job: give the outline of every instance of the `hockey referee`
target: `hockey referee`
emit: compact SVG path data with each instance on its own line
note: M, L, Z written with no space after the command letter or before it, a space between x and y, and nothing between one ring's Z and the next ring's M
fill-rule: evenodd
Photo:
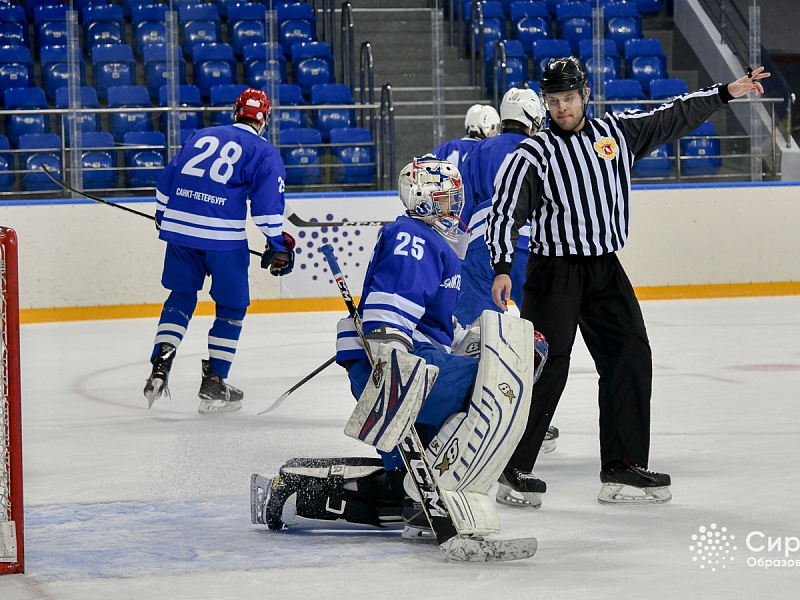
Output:
M688 93L648 112L632 111L589 119L585 113L590 93L586 69L576 57L551 58L539 83L551 117L551 127L520 143L497 175L486 237L495 274L492 292L495 301L503 310L510 295L515 242L520 227L531 220L530 249L520 315L534 322L550 344L548 361L534 389L527 428L504 474L515 476L515 487L522 493L546 489L543 483L531 474L538 452L567 381L571 351L578 327L599 372L599 415L602 487L598 500L602 503L651 504L670 500L670 475L648 471L652 358L642 313L632 286L616 254L625 244L629 229L632 164L660 146L688 134L731 99L764 92L760 80L770 75L761 66L734 82Z

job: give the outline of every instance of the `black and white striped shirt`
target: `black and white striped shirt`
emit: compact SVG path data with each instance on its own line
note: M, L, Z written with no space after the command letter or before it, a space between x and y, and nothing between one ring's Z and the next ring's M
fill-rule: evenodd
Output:
M560 129L556 124L521 143L502 165L496 178L486 237L496 274L510 272L518 229L531 220L530 252L545 256L597 256L620 250L627 239L630 220L631 170L633 162L646 156L661 144L668 143L688 134L731 98L726 86L716 85L677 98L648 112L636 111L606 115L602 118L587 120L582 130L576 133Z

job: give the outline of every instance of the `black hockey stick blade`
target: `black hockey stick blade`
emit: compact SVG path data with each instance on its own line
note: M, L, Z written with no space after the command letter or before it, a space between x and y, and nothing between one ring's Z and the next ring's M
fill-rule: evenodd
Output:
M381 227L394 221L373 220L375 221L339 221L335 222L331 221L307 221L298 216L297 214L292 212L287 216L287 220L292 224L299 228L318 227L339 227L343 226L356 227Z
M73 187L59 179L56 178L52 172L43 164L39 166L51 180L64 189L96 202L107 205L141 216L150 220L155 221L155 216L133 209L117 203L112 202ZM251 255L262 256L262 253L248 248Z
M288 396L322 371L335 362L335 355L334 355L308 375L305 377L291 388L285 392L271 405L257 414L258 415L263 415L275 411L285 400Z

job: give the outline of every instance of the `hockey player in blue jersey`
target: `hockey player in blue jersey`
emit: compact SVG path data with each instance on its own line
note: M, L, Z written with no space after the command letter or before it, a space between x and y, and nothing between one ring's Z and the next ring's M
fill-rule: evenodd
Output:
M484 237L486 230L486 217L491 205L495 177L506 158L514 151L521 141L532 136L543 126L546 115L544 106L536 92L529 89L511 88L503 97L500 108L502 131L499 135L482 141L475 145L467 157L462 171L468 196L465 200L464 220L468 222L471 238L467 254L462 264L462 285L454 314L460 323L467 325L479 317L483 310L499 310L491 295L494 273L491 267L489 252ZM521 305L522 284L525 279L527 244L528 236L522 229L517 242L518 253L515 260L512 276L517 278L518 286L513 287L516 305Z
M531 323L492 311L485 312L478 325L467 330L455 328L452 317L461 282L461 261L468 239L460 225L463 188L459 171L451 164L429 155L416 159L401 170L398 187L406 212L381 230L365 276L358 310L372 358L368 358L362 338L350 317L342 319L337 326L337 362L347 368L352 393L358 402L344 432L381 450L382 460L364 458L292 459L271 479L254 474L251 483L251 520L279 530L286 526L313 526L313 522L341 521L381 526L404 518L404 536L420 537L428 524L418 498L414 498L400 454L394 447L414 422L446 504L456 497L459 509L451 509L459 535L484 535L499 531L500 523L488 491L501 474L513 441L521 434L519 419L527 413L527 397L546 356L546 342L536 337ZM535 359L535 371L516 369L522 355ZM358 434L369 429L377 434L372 438Z
M150 407L164 392L168 395L168 375L177 350L185 334L197 303L197 295L207 275L211 277L210 294L216 305L216 319L208 334L209 360L203 360L199 412L203 414L240 410L244 393L224 381L229 372L249 302L248 272L250 257L245 227L249 200L251 218L266 237L266 249L262 256L261 266L277 276L290 273L294 263L294 240L283 231L285 168L278 150L262 136L266 129L271 109L267 93L248 87L235 102L233 124L202 129L194 133L162 172L157 182L156 224L160 239L167 242L162 284L170 293L163 307L151 357L152 371L143 391Z
M470 150L474 148L477 142L498 135L500 128L500 118L495 108L489 105L475 104L467 111L465 119L465 137L445 141L434 149L433 154L438 158L449 162L454 165L461 171L465 159Z

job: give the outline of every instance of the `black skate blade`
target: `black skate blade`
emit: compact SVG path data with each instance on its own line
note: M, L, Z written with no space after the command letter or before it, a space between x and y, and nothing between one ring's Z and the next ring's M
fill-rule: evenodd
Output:
M529 558L534 555L538 547L538 542L536 538L523 538L503 540L483 540L457 535L440 544L440 550L447 559L454 562L504 562Z

